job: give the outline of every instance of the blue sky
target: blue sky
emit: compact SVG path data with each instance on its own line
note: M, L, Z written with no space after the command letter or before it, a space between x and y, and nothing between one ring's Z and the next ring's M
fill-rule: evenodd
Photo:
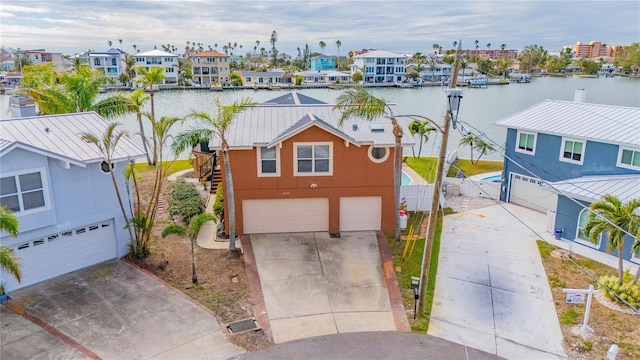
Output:
M142 51L152 50L154 45L171 44L183 51L187 40L213 46L217 42L219 52L227 42L243 44L243 53L253 50L257 39L261 47L270 48L269 38L274 29L278 34L277 50L296 56L298 48L308 44L312 51L320 51L319 41L327 43L325 54L337 54L336 40L342 41L341 54L353 49L372 48L398 52L430 52L434 43L450 49L454 40L462 40L464 48L474 48L476 39L482 49L490 42L492 48L499 48L501 44L520 50L528 45L537 44L550 51L558 51L565 45L594 40L613 45L626 45L640 41L640 1L454 1L405 0L401 1L312 1L293 0L283 1L215 0L0 0L0 41L2 46L25 49L40 48L69 54L91 50L107 50L110 39L117 48L121 38L123 51L133 52L133 43Z

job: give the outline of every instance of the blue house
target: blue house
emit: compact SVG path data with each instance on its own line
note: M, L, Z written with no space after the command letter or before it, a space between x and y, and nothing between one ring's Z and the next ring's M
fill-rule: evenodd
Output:
M576 101L564 101L546 100L496 122L507 129L507 133L503 176L500 197L502 201L515 203L539 211L547 212L549 221L557 229L562 229L562 238L605 251L607 239L603 236L598 244L592 244L583 232L589 212L586 208L607 193L616 196L624 202L640 198L640 108L583 103L584 93L580 91L576 94ZM631 251L633 239L629 236L624 247L624 259L640 261Z
M81 113L8 119L0 120L0 204L12 210L20 223L18 238L13 238L4 233L0 234L0 244L14 249L21 262L22 282L18 283L13 277L1 272L0 282L6 282L7 291L26 286L104 261L126 255L130 241L121 210L118 203L107 163L94 145L81 139L81 134L88 132L100 137L109 124L95 112ZM144 156L144 152L128 138L123 136L113 154L113 164L117 181L126 202L124 169L130 159Z
M310 71L336 70L336 56L319 55L314 57L310 58Z

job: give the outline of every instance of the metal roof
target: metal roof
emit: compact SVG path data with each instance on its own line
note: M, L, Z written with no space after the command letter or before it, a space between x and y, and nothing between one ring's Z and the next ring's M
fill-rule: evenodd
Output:
M282 142L291 137L313 126L317 126L341 138L359 146L354 139L350 137L340 130L333 126L309 113L269 143L267 146L270 147Z
M326 104L325 102L318 100L302 94L297 93L295 90L291 92L286 94L261 103L263 105L313 105Z
M408 58L408 56L404 54L388 52L388 51L379 50L375 50L373 51L368 51L364 53L354 56L354 58Z
M10 149L17 146L55 158L81 166L87 163L98 162L104 160L96 146L81 139L83 133L91 133L100 138L110 124L95 112L80 113L42 116L0 120L0 154L4 154ZM142 157L145 153L129 137L123 136L119 141L112 159L116 161L124 159Z
M611 175L609 176L588 176L576 178L550 183L547 185L559 193L565 195L592 202L601 199L606 193L615 196L625 203L633 199L640 199L640 175Z
M156 49L155 49L148 51L134 54L135 57L158 56L173 57L177 57L177 55L171 53Z
M319 104L317 105L260 105L249 108L238 114L229 127L227 134L227 142L231 148L250 148L273 143L273 141L295 128L294 125L306 117L320 119L323 123L321 127L335 129L341 134L344 139L353 139L353 144L374 144L378 146L394 146L395 141L390 120L382 116L371 121L361 118L350 118L342 125L338 124L342 112L333 109L333 105L327 104ZM415 141L402 121L399 121L404 131L402 142L403 147L414 145ZM371 131L370 126L373 122L381 125L382 131ZM211 147L220 147L220 140L215 136L211 142ZM391 109L395 112L396 104L390 104ZM320 123L316 119L316 124Z
M640 108L555 100L546 100L528 108L497 121L496 124L504 127L589 140L594 140L609 143L640 147Z

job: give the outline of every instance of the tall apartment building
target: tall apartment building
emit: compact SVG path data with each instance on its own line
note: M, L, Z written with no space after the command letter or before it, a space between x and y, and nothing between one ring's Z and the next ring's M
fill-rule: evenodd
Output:
M573 49L574 58L597 58L604 57L608 56L607 45L597 41L591 41L587 44L583 44L582 42L577 42Z
M465 54L477 56L482 57L480 58L496 59L509 58L507 59L515 60L518 54L518 51L514 49L470 49L466 50L462 50L462 53Z

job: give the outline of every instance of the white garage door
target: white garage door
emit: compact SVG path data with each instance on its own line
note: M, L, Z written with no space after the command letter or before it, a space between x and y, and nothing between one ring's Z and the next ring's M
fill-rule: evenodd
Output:
M511 174L511 187L510 191L509 202L521 205L538 211L547 212L547 210L556 210L557 200L557 194L553 191L542 186L543 182L539 179L517 174Z
M381 230L381 206L382 202L381 197L340 197L340 231Z
M3 279L7 284L7 289L12 290L33 284L107 260L117 257L117 249L113 224L111 220L101 222L63 231L40 238L18 244L13 247L16 254L20 259L22 276L22 282L18 283L13 277L3 275Z
M273 199L251 200L243 200L243 221L245 234L295 232L328 231L329 227L329 202L328 198L304 198L302 199Z

